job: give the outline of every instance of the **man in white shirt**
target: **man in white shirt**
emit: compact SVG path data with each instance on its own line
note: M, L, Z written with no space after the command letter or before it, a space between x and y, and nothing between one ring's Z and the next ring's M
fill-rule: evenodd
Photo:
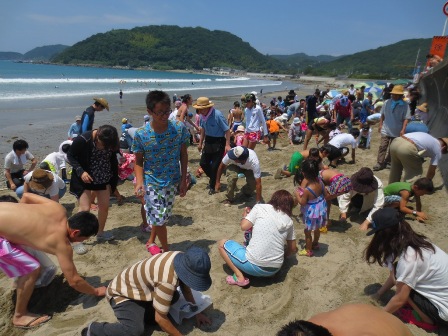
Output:
M437 165L443 154L447 153L448 138L436 138L424 132L413 132L398 137L393 140L390 147L391 163L391 169L389 177L389 184L395 182L399 182L404 169L404 181L411 182L422 175L423 171L423 157L430 157L430 165L427 172L426 177L432 180L435 174Z
M359 137L360 133L359 129L353 128L349 134L345 133L341 133L335 136L325 145L320 149L324 157L327 156L330 162L330 166L334 168L336 167L339 159L346 156L349 152L348 146L352 146L352 161L349 163L355 163L355 150L357 146L357 138Z
M246 185L241 190L246 197L250 197L256 189L256 199L257 203L262 201L261 171L259 161L255 151L242 146L238 146L227 152L227 153L223 158L218 169L216 180L215 191L220 192L220 180L224 169L227 168L226 173L228 183L226 196L227 198L224 202L225 205L231 205L234 199L234 196L237 183L239 177L246 177Z
M37 159L28 151L28 144L25 140L16 140L13 144L13 150L6 155L4 164L6 183L8 188L16 192L17 196L21 198L23 191L24 176L34 169L37 163ZM32 162L29 170L25 170L25 165L27 164L28 160Z

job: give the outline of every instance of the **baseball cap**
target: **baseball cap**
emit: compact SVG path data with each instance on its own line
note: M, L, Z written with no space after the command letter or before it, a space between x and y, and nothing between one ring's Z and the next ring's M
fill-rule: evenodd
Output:
M400 214L398 210L394 208L387 207L377 210L372 216L372 220L371 224L372 228L366 235L369 236L375 234L375 233L384 229L398 225L400 222L401 218Z
M228 157L232 160L241 160L243 161L247 159L249 155L249 152L247 148L242 146L238 146L232 149L227 153Z

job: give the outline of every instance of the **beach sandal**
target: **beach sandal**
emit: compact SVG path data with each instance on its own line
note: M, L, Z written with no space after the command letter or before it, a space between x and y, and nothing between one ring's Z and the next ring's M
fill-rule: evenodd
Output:
M438 326L421 321L421 318L416 311L411 308L402 307L397 312L396 310L395 315L403 321L403 322L415 325L425 330L426 331L430 332L438 330Z
M149 225L151 224L146 225L143 223L141 223L140 226L141 231L144 232L148 233L152 231L152 225Z
M327 234L328 230L327 226L324 226L319 229L320 232L325 234L326 232Z
M86 254L88 251L83 243L75 243L77 244L73 244L72 247L74 251L76 254L81 255Z
M250 282L249 279L245 278L244 277L244 281L238 281L238 280L235 274L234 274L226 277L226 283L230 285L236 285L240 287L244 287L249 285Z
M30 320L27 324L23 325L18 325L14 324L14 327L21 329L31 329L36 328L49 321L53 317L46 315L40 315ZM41 320L43 321L38 321Z
M313 252L312 251L308 251L305 249L301 250L299 253L298 252L299 256L303 256L312 257L313 256Z
M156 243L149 244L151 245L146 244L146 248L148 252L152 254L153 256L158 254L162 253L162 250L158 247Z
M98 205L93 203L92 203L90 207L90 210L95 211L99 210L98 209Z
M319 243L312 243L312 250L320 250L320 246Z

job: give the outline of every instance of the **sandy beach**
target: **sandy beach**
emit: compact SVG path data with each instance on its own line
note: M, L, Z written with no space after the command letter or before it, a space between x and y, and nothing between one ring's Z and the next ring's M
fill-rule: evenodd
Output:
M337 207L332 207L331 218L334 224L329 231L320 238L320 250L311 258L295 256L287 259L280 272L272 278L251 278L251 285L245 289L227 285L224 279L230 272L218 253L216 241L227 238L242 242L244 237L238 225L244 208L255 203L238 201L229 208L220 203L224 198L224 192L209 196L205 189L208 178L202 177L183 198L176 198L173 215L168 225L168 237L171 249L184 251L193 244L208 250L212 263L211 275L213 283L207 293L214 303L205 312L213 321L211 326L200 329L196 328L193 320L184 321L183 325L178 327L183 334L196 335L275 335L281 326L294 319L306 319L317 313L333 309L345 303L354 302L373 303L368 296L377 290L387 277L388 269L375 265L368 266L362 257L370 238L358 229L365 216L353 214L345 225L337 221L339 214ZM78 335L90 321L116 321L107 301L78 293L70 288L59 271L58 275L50 286L35 291L29 307L32 312L53 314L53 319L38 329L25 332L13 328L10 321L14 307L12 281L0 272L0 335L35 335L39 336ZM111 230L117 239L109 243L98 244L94 238L87 241L88 254L73 256L78 270L93 286L106 285L124 268L149 255L144 246L149 234L140 232L140 202L133 195L133 184L127 180L119 189L121 194L127 198L121 207L112 198L106 229ZM31 152L41 160L46 154L57 150L59 143L65 139L69 124L61 119L48 129L49 121L42 118L31 125L27 122L15 129L7 128L1 134L0 155L2 159L11 149L15 136L29 141ZM273 179L276 169L288 163L293 152L302 149L304 145L290 146L283 132L275 151L267 151L265 145L257 145L256 151L261 163L263 195L266 202L277 189L293 190L293 178ZM448 251L445 210L446 202L441 175L437 171L434 181L436 192L422 198L423 208L431 217L424 225L408 217L413 228L426 236L443 250ZM137 96L132 104L124 103L112 113L102 112L95 116L95 127L108 123L118 128L123 117L128 117L135 126L143 124L144 96ZM364 166L371 167L376 163L379 134L374 126L371 150L357 150L356 164L342 164L337 168L348 176ZM226 112L241 95L222 97L211 97L217 109ZM303 224L299 218L299 208L294 208L294 223L299 245L304 243ZM188 148L190 171L195 171L199 162L200 154L194 145ZM61 200L69 215L77 211L76 199L67 193ZM300 98L312 93L316 83L307 83L298 93ZM260 99L267 104L273 96L285 96L286 92L264 93ZM431 335L416 326L408 325L412 333L418 336ZM375 174L386 184L390 170L383 170ZM80 113L90 104L88 100L75 103ZM148 329L148 335L166 335L159 328ZM14 194L3 189L0 194ZM386 300L394 294L389 290ZM226 179L222 178L224 190ZM439 335L448 335L444 330ZM243 180L237 185L242 188Z

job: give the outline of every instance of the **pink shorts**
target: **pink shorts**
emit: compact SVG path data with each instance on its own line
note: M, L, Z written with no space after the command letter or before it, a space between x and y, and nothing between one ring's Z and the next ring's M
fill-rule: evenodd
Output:
M22 246L11 243L4 238L0 236L0 269L10 278L22 276L30 273L40 267L38 260L20 247Z
M244 137L250 142L258 142L260 140L261 136L261 131L256 131L258 132L251 132L245 133Z

